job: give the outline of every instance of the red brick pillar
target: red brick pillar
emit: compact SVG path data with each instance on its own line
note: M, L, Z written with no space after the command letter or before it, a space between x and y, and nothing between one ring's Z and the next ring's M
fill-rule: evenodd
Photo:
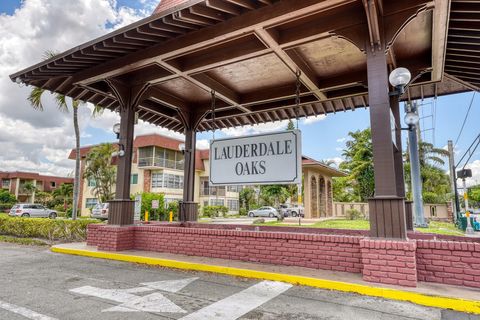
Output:
M367 238L360 240L360 244L363 267L363 280L373 282L412 287L416 287L417 283L416 254L416 242L413 240L387 240L376 238Z
M151 182L151 170L144 170L143 190L145 192L150 192Z

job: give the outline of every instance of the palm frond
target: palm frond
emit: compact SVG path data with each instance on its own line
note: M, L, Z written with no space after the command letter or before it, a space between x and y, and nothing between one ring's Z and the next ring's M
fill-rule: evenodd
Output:
M55 94L55 99L58 109L63 112L68 112L68 106L66 100L66 96L64 95L59 94Z
M95 118L99 117L99 116L103 115L103 114L105 110L106 109L99 105L94 105L94 107L92 111L92 117Z
M42 111L44 110L41 98L45 90L41 88L35 87L31 90L31 91L27 99L30 103L32 107L36 110Z

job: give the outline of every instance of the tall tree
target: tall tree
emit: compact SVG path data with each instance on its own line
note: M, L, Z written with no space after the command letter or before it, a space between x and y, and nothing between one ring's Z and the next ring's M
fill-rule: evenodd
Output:
M29 197L34 194L34 193L37 189L34 183L32 182L26 182L23 186L23 188L27 195L27 197ZM33 204L33 197L31 200Z
M53 195L63 200L63 202L64 210L67 211L68 206L67 204L73 196L73 185L69 183L63 183L57 188L53 191Z
M260 197L264 204L271 205L278 207L280 203L283 203L289 198L290 194L287 188L283 185L264 185L260 187Z
M343 151L343 155L346 160L340 164L340 168L348 173L348 176L345 182L345 187L348 187L352 189L355 195L356 201L366 201L368 198L373 197L375 185L374 184L373 155L371 136L371 131L369 128L362 131L349 132L350 139L346 141L346 147Z
M111 156L115 149L113 145L109 143L105 143L92 148L86 156L86 163L84 175L84 178L95 181L95 186L92 188L95 195L102 203L112 199L114 194L112 191L116 176L116 168L111 164L112 160Z
M239 196L241 205L245 208L247 212L250 210L251 205L255 203L256 193L253 187L245 187L240 191Z
M73 198L72 219L75 220L77 216L78 204L78 199L80 187L80 134L78 120L78 109L81 104L81 101L72 99L71 105L69 106L65 95L57 94L53 94L59 111L64 112L69 112L70 107L73 111L73 121L75 136L75 148L76 152L74 181L73 194ZM32 107L36 110L43 111L44 109L41 98L45 92L43 88L34 87L30 93L28 99ZM54 57L57 53L52 51L48 51L44 54L44 58L47 59ZM95 106L94 111L94 115L102 112L100 107Z
M287 130L295 130L295 126L292 120L290 119L287 126Z

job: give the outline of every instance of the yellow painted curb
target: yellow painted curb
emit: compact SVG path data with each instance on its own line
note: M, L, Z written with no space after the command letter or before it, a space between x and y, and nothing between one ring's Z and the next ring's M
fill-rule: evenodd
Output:
M229 267L211 265L165 259L122 254L118 253L91 251L79 249L72 249L53 246L50 251L59 253L130 262L180 269L208 272L223 274L242 277L284 282L293 284L352 293L394 300L411 302L420 305L445 309L450 309L462 312L480 314L480 301L470 300L429 295L406 291L401 290L328 280L292 275Z

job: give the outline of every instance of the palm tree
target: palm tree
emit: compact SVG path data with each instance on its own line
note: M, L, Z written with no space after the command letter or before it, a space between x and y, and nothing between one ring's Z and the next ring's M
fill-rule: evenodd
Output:
M37 189L34 183L32 182L27 182L23 185L23 189L26 193L28 198L29 197L31 196L29 195L33 195ZM33 202L33 197L31 200L32 204Z
M53 191L53 195L62 199L63 199L64 205L64 210L67 211L67 201L72 198L73 192L73 185L69 183L62 183L58 188Z
M73 111L73 120L75 136L75 148L76 152L75 167L75 171L73 193L73 198L72 219L75 220L77 216L78 204L78 200L80 185L80 134L78 120L78 109L81 104L81 101L72 99L71 107ZM45 89L34 87L30 93L28 99L32 107L36 110L42 111L44 110L41 98L45 91ZM59 111L64 112L69 112L69 107L65 95L55 93L54 97ZM44 58L47 59L54 57L57 53L52 51L48 51L44 54ZM93 113L93 115L101 114L102 110L99 106L95 106Z

